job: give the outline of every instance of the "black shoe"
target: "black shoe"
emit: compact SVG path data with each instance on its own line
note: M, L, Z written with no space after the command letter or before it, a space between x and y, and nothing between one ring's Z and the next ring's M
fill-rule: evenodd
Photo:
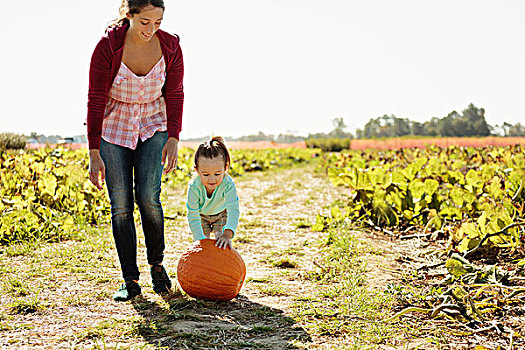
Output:
M168 293L171 288L172 284L166 271L162 265L151 266L151 273L153 289L156 293Z
M118 291L113 295L113 299L116 301L126 301L130 300L136 296L141 294L141 288L139 284L133 281L129 281L121 285Z

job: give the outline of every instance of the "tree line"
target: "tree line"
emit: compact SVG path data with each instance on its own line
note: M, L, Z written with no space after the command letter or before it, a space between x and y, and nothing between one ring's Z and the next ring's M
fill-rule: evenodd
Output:
M259 132L255 134L238 137L225 136L225 141L272 141L280 143L292 143L306 140L333 139L350 139L354 138L363 139L411 136L432 137L475 137L492 136L525 137L525 126L520 123L512 124L505 122L500 125L490 126L485 119L485 110L471 104L460 113L453 111L443 118L434 117L428 121L424 122L413 121L407 118L400 118L393 115L386 115L376 118L371 118L362 129L357 129L354 133L348 132L343 118L336 118L332 120L333 130L327 133L311 133L306 136L295 135L291 132L276 135ZM56 143L60 136L56 135L50 136L40 135L34 132L27 136L23 136L31 142ZM209 136L186 139L182 141L201 141L208 140ZM86 142L84 134L73 138L81 142ZM3 138L11 140L12 136L7 135Z
M290 134L284 134L274 135L261 132L236 138L226 137L226 141L271 141L289 143L305 140L336 139L350 139L355 138L364 139L412 136L419 137L483 137L490 136L525 137L525 126L520 123L512 124L505 122L500 125L490 126L485 119L485 109L477 107L472 103L460 113L453 111L443 118L434 117L428 121L424 122L413 121L407 118L399 118L394 115L386 115L376 118L371 118L362 129L358 129L353 133L347 131L347 127L341 117L332 120L333 130L327 133L310 133L307 137Z
M513 125L505 122L501 125L492 126L488 124L485 118L485 110L474 105L470 104L461 114L455 111L442 118L435 117L428 121L422 122L413 121L406 118L399 118L393 115L385 115L381 117L370 119L363 129L357 129L355 137L362 139L388 137L417 136L444 137L509 136L525 136L525 126L519 123Z

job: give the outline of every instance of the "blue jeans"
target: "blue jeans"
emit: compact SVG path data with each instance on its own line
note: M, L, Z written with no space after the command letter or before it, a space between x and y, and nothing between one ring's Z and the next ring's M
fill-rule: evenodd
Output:
M140 213L147 251L147 257L149 264L154 265L162 263L165 245L164 238L164 216L160 200L161 180L163 168L161 164L162 150L167 140L167 132L156 132L152 137L143 142L139 139L136 150L109 143L101 139L100 154L105 166L106 180L111 206L111 215L112 229L121 266L123 276L125 281L138 280L140 275L137 263L137 239L133 213L135 200L138 205Z

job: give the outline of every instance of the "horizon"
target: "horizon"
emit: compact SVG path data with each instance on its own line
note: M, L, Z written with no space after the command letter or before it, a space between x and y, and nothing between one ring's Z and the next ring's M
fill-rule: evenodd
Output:
M328 133L310 132L306 135L293 133L280 133L278 134L266 133L260 130L252 133L235 136L231 135L220 135L230 141L253 136L263 136L274 139L274 140L280 136L287 137L294 137L307 139L319 137L318 135L324 134L328 137ZM485 135L473 136L476 137L514 137L516 136L502 135L501 132L504 132L503 127L504 124L509 124L505 121L500 121L500 124L496 124L492 125L487 122L490 131L490 135ZM40 134L36 132L32 132L28 134L20 134L29 138L30 138L32 133L36 133L38 136L42 136L46 138L57 138L61 139L70 138L85 138L88 136L84 134L73 135L51 134ZM425 137L433 138L437 137L441 137L445 138L450 137L472 137L470 136L442 136L432 135L406 134L408 135L395 136L391 136L392 138L401 137L412 137L416 138ZM201 135L185 138L180 138L180 141L196 141L205 140L217 134L210 134L206 135ZM348 130L346 124L343 130L353 138L359 139L358 132L362 132L364 130L360 128L352 130ZM433 117L428 120L420 121L412 120L409 118L402 118L408 120L409 123L424 123L432 121L435 118L441 119L447 117L445 116L441 117ZM448 113L447 116L454 113L462 114L455 110ZM483 107L474 106L472 103L470 105L484 111ZM525 125L520 122L514 124L510 123L512 125L518 125L525 126ZM386 115L386 114L381 117L389 116L398 118L394 115ZM373 119L377 118L372 118L367 121L367 123ZM330 131L335 131L335 128ZM483 118L486 120L485 115ZM332 122L335 122L335 118ZM376 137L370 138L375 139Z
M275 139L279 136L284 136L297 137L306 139L321 133L310 133L306 135L285 133L277 134L265 133L261 131L254 132L254 133L236 136L230 135L221 135L225 140L234 141L241 138L253 136L260 136L270 137ZM397 138L408 138L412 137L415 138L455 138L487 137L523 137L521 136L507 136L496 133L491 133L490 135L484 136L441 136L423 135L411 134L399 136L383 137L374 137L368 139ZM51 134L40 134L35 132L38 136L42 136L48 138L69 138L88 137L84 134L73 135ZM205 140L213 136L212 134L208 135L203 135L185 138L180 137L180 141L192 142L195 141ZM359 139L356 134L358 130L363 130L358 128L358 129L346 131L351 135L351 138ZM491 125L490 123L489 126L493 131L498 129L497 128L505 122L504 120L501 124ZM26 134L20 134L29 138L33 132ZM417 122L413 120L409 120L409 122ZM520 125L525 126L524 124L517 122ZM431 120L421 121L423 123ZM364 140L368 138L360 138Z

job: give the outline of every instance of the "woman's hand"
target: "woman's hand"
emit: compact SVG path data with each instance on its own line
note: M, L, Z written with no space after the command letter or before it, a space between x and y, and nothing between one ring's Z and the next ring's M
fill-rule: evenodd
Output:
M99 151L98 149L90 149L89 152L89 179L99 190L103 189L102 185L105 179L105 167ZM100 178L100 183L99 181Z
M178 145L179 141L174 137L169 137L162 151L162 158L161 163L164 167L163 174L167 174L170 172L175 170L177 164L178 158ZM165 161L167 157L167 162Z
M231 238L233 237L233 233L230 229L226 229L221 236L216 239L216 243L215 245L220 248L224 248L228 247L231 249L233 249Z

